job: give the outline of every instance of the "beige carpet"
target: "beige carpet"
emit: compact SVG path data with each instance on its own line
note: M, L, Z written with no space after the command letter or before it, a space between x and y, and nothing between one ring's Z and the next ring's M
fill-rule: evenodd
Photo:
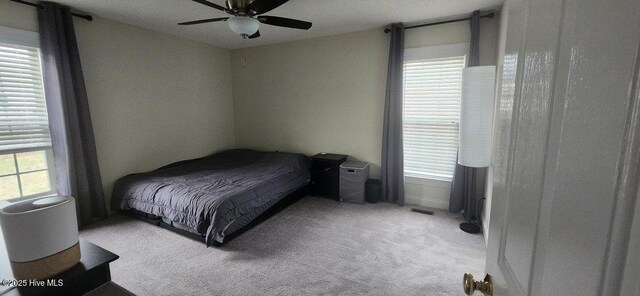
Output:
M381 203L361 205L341 203L317 197L306 197L220 248L207 248L203 244L158 227L117 214L82 231L81 236L119 255L120 259L112 263L112 280L137 295L463 295L461 284L463 272L472 272L479 277L483 275L485 252L483 236L463 233L458 227L461 219L440 211L433 216L411 212L410 208Z

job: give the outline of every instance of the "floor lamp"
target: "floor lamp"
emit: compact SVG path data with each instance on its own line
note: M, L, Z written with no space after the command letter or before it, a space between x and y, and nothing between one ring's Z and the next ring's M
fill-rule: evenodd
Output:
M475 188L476 172L475 168L488 167L491 160L493 111L496 66L476 66L463 69L462 80L461 113L460 118L458 164L466 167L465 172L466 181L471 183L465 187L467 199L465 209L465 215L475 216L478 220L462 223L459 227L464 231L470 233L480 233L478 206L479 200L473 200Z

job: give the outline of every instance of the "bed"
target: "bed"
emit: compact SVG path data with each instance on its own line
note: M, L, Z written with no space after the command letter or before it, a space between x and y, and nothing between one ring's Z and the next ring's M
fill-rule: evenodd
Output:
M308 187L310 180L310 163L308 158L302 154L275 152L263 152L241 149L234 149L215 154L211 156L174 163L150 172L128 175L118 180L115 185L112 198L112 209L122 210L171 227L184 234L202 238L207 245L222 245L226 237L242 229L284 199Z

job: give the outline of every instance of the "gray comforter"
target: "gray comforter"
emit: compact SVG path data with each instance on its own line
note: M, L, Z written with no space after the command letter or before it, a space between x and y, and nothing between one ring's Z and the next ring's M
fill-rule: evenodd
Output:
M207 246L215 241L222 243L225 235L247 224L278 201L290 193L308 184L310 178L308 157L300 154L273 152L260 152L249 150L230 150L207 157L175 163L147 173L134 174L123 177L116 182L112 199L112 209L135 210L170 220L187 226L196 232L206 236Z

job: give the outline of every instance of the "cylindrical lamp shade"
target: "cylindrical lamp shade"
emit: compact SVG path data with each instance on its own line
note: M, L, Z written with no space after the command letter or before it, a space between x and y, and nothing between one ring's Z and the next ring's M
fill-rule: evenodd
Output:
M63 196L57 196L17 202L0 209L0 224L3 234L7 252L12 268L12 272L16 279L43 279L59 273L75 265L80 259L79 239L75 203L74 198Z
M468 167L488 167L491 159L491 145L493 109L495 80L495 74L496 70L495 66L479 66L475 67L468 67L463 70L462 79L461 114L460 120L458 163Z

